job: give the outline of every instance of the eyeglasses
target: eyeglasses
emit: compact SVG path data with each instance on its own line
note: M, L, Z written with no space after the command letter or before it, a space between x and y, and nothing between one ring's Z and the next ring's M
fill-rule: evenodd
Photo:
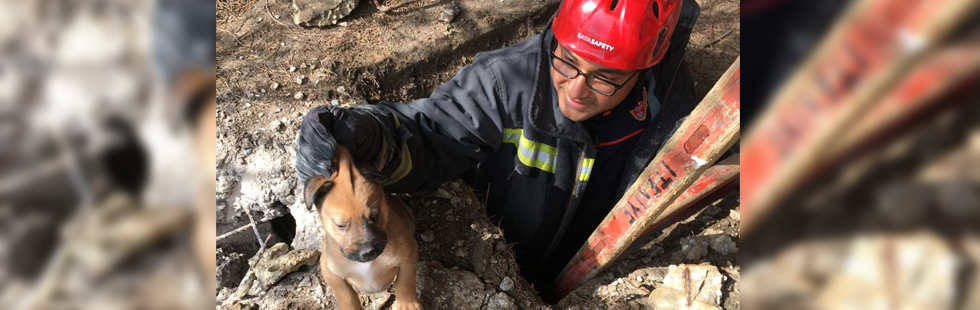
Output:
M565 78L574 79L581 75L585 77L587 86L595 92L605 96L612 96L615 92L624 87L625 84L636 75L640 71L634 71L622 84L618 84L600 76L593 74L584 73L572 64L564 59L555 55L554 50L550 54L552 62L552 68Z

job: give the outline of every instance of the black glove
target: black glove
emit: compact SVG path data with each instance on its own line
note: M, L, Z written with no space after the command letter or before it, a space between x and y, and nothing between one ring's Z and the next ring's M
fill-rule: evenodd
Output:
M397 136L392 123L393 117L390 112L377 106L364 104L349 108L343 108L326 105L314 108L306 114L301 125L297 146L296 169L302 183L317 175L330 176L334 171L333 160L338 144L343 146L351 153L356 165L365 176L376 181L383 177L380 173L381 165L388 162L398 151L392 148L397 144L393 138ZM353 139L356 131L357 139Z
M333 160L337 147L337 142L334 137L333 128L335 121L335 112L343 113L341 109L325 105L317 107L309 111L304 117L301 126L297 143L296 162L296 170L302 184L305 185L309 179L316 175L331 176L334 170Z

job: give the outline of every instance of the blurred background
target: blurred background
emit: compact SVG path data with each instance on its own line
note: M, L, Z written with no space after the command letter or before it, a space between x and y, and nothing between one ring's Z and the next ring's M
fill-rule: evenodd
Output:
M0 309L199 309L213 306L214 260L213 192L214 182L214 0L0 0Z
M980 309L980 168L980 64L980 8L979 1L819 0L742 0L744 91L744 133L740 145L742 169L741 182L741 302L747 309Z

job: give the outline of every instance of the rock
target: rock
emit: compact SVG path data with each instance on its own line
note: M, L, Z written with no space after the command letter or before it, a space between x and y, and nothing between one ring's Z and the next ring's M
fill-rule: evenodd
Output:
M698 260L707 254L707 250L708 246L707 242L701 238L697 236L690 236L684 238L680 240L681 247L681 251L688 260L694 261Z
M219 309L224 310L258 310L258 305L254 304L244 304L240 301L236 301L229 305L223 306Z
M508 276L505 276L502 280L499 285L499 287L502 291L507 292L513 289L514 287L514 283L513 279Z
M216 263L217 273L217 283L218 287L233 288L238 286L248 269L248 262L241 253L231 252L225 252L225 249L217 247L216 252L217 259Z
M469 248L469 261L473 271L478 276L482 278L485 274L487 262L490 258L491 244L479 238L475 238L475 241L471 241L471 245Z
M458 12L457 8L452 7L448 7L441 12L437 19L439 22L446 23L450 23L456 16Z
M311 249L288 250L289 246L284 243L278 243L267 249L256 264L253 270L258 281L266 288L268 288L288 274L297 270L304 265L315 265L320 254L319 251Z
M640 301L639 303L649 309L676 309L699 310L721 310L721 307L712 305L696 299L689 301L686 295L679 291L670 288L660 287L655 290L645 299Z
M663 281L664 285L653 291L642 303L647 306L656 309L720 309L722 290L725 278L716 267L705 265L671 265L667 274Z
M296 234L291 244L294 249L319 249L322 245L324 234L320 217L315 208L312 208L304 203L301 199L297 199L289 206L290 214L294 218L296 225Z
M291 273L285 277L272 287L266 291L248 299L248 301L253 302L263 310L287 310L310 309L336 309L336 300L322 282L318 272L315 268L309 268Z
M290 73L298 71L296 70L298 69L294 66L289 66L288 70Z
M709 244L711 249L720 254L725 255L733 254L738 252L738 248L736 243L732 239L729 235L722 233L708 236L707 237L709 240Z
M481 310L485 295L483 291L484 285L476 275L467 271L444 268L439 262L430 261L420 263L418 273L418 286L424 309Z
M293 97L294 99L298 100L302 100L305 96L303 92L296 92Z
M420 236L423 241L426 242L433 242L435 239L435 235L433 231L431 230L427 230L423 232L422 232Z
M280 85L279 83L272 83L270 88L275 91L279 89Z
M515 310L519 309L512 298L506 294L502 292L498 292L490 297L486 305L482 310Z
M452 196L445 190L441 188L439 188L436 192L435 197L441 198L444 199L450 199Z
M331 105L334 106L339 106L339 100L335 99L332 99L330 102Z
M282 122L279 120L275 120L271 122L270 127L272 130L277 131L282 128Z
M500 252L502 252L506 250L507 246L506 247L506 242L502 240L496 240L494 245L495 251Z
M303 85L306 81L307 79L305 75L301 75L295 79L295 82L299 85Z
M322 27L337 24L339 19L346 17L356 7L360 0L293 0L293 19L294 23L303 27Z
M955 309L958 277L962 275L963 262L958 253L942 235L930 232L916 232L904 234L885 233L855 237L850 243L842 269L831 275L816 295L814 308L818 309L832 307L836 309L868 309L888 304L937 309Z

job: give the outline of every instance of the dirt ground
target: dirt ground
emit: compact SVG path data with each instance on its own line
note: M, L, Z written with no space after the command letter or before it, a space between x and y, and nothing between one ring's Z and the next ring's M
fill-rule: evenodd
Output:
M421 0L383 14L369 1L362 1L340 24L321 28L302 28L293 24L291 2L283 0L219 0L217 20L218 94L218 231L219 235L247 224L245 209L260 223L260 234L272 244L283 241L296 249L317 247L319 219L303 210L293 170L295 139L303 112L323 104L345 105L382 100L403 101L424 97L473 59L475 53L508 46L540 31L557 7L558 1ZM724 309L738 309L738 196L735 190L684 222L679 223L554 306L543 302L528 283L522 279L501 231L486 218L482 205L467 187L452 181L435 192L402 196L407 205L415 211L418 225L416 239L420 241L420 290L426 309L622 309L651 307L644 300L669 277L675 266L715 266L722 276L720 299L715 302ZM218 241L219 308L304 309L334 309L336 304L328 287L320 280L315 267L303 266L267 289L240 285L249 267L247 259L254 256L260 246L253 233L246 231ZM696 82L696 95L702 97L739 54L739 2L732 0L702 0L702 13L691 37L686 58ZM384 293L363 297L365 308L387 309L393 299ZM438 16L449 7L460 12L448 23L436 21Z

